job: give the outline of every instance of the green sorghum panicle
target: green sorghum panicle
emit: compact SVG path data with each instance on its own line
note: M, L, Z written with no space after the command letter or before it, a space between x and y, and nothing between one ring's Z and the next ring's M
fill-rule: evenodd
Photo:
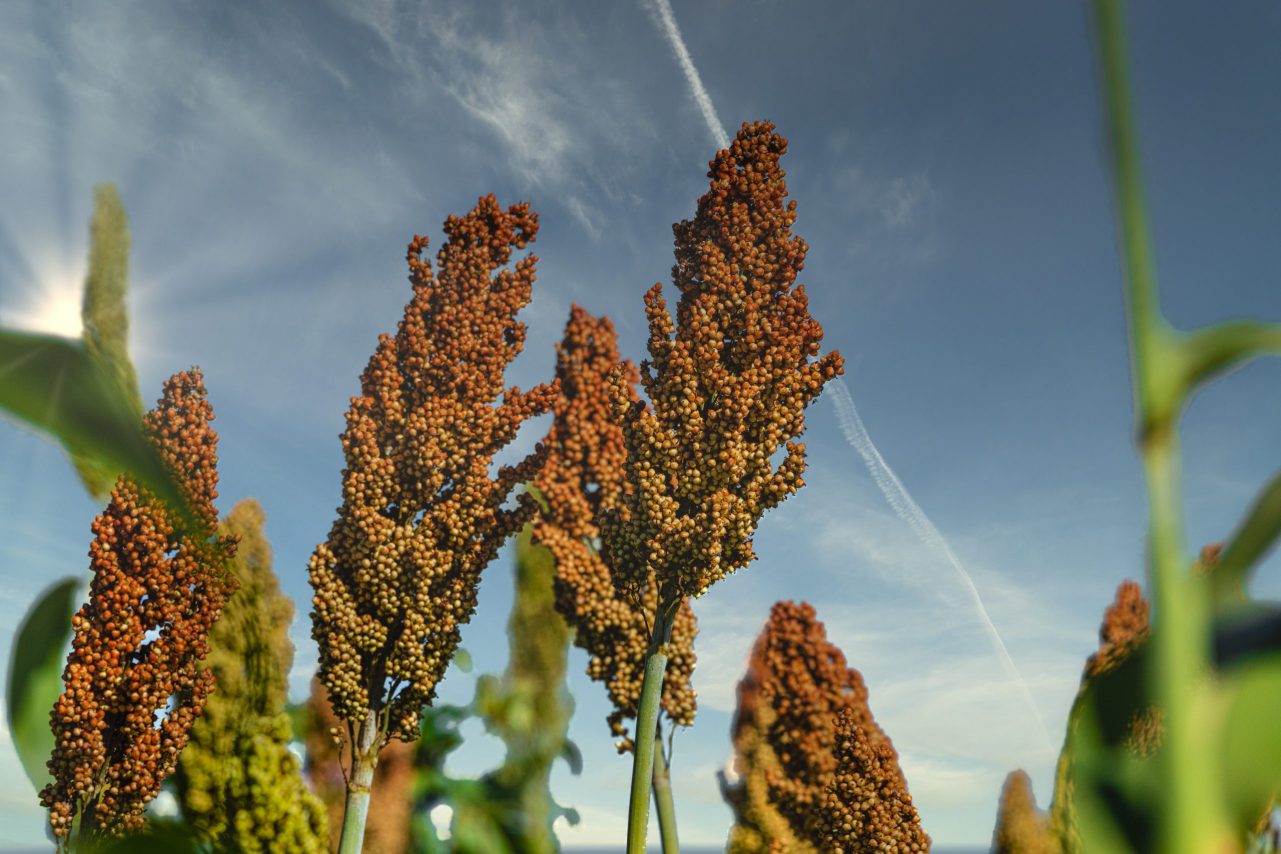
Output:
M189 743L180 757L175 782L183 818L201 837L220 848L240 852L328 852L328 829L323 803L307 789L301 775L301 763L288 747L293 734L286 710L289 672L295 652L288 633L294 612L292 602L281 591L272 566L271 547L264 534L265 515L257 501L245 500L236 505L220 527L223 534L238 539L238 551L230 567L240 586L209 635L210 651L207 661L217 680L218 690L209 698L203 715L193 725Z

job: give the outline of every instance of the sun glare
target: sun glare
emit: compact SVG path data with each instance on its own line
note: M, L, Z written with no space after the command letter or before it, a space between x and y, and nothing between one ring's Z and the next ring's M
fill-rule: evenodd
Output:
M40 283L32 286L25 295L25 299L16 310L5 311L3 315L3 325L28 331L37 332L75 339L80 337L82 332L81 307L83 296L83 287L78 278L72 275L43 276Z

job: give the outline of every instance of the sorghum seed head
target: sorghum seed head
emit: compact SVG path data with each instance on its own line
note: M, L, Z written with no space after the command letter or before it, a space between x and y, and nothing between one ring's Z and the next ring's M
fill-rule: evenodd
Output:
M343 473L343 503L326 542L317 547L309 566L313 590L312 635L321 650L318 673L340 720L363 721L369 712L386 713L388 724L382 738L416 739L421 709L435 697L436 686L459 644L460 628L474 613L480 573L509 535L520 529L535 508L523 495L514 510L503 507L516 485L534 477L546 454L541 447L518 464L488 475L495 454L512 441L523 421L550 408L556 388L542 385L528 392L503 387L504 368L522 350L526 328L514 318L530 299L537 258L529 255L507 268L513 249L523 249L537 232L537 216L523 203L503 210L491 194L464 217L449 216L444 225L448 238L437 255L438 272L422 257L427 239L415 235L407 253L413 294L395 335L383 335L362 376L360 395L352 399L342 440L347 465Z
M626 454L621 427L612 410L609 377L618 368L627 384L625 392L635 401L636 370L630 362L620 361L614 328L608 318L596 318L574 304L562 341L557 346L556 376L560 390L552 409L556 417L545 441L549 457L536 482L546 505L534 522L533 536L550 550L556 562L555 607L574 630L574 643L589 653L588 675L604 683L615 709L607 719L621 749L630 749L632 744L625 720L636 718L650 632L658 602L658 589L652 576L637 594L617 590L609 566L597 548L600 514L617 507L630 486L624 476ZM661 702L663 711L675 724L691 726L696 709L696 695L690 683L694 664L693 640L698 628L688 602L683 603L675 617Z
M55 836L65 839L74 820L87 814L98 834L121 835L139 828L144 809L170 774L214 685L214 676L202 663L208 651L207 635L237 583L225 567L235 552L236 538L216 533L217 437L200 370L194 369L170 377L158 405L143 418L145 433L180 486L194 517L180 531L169 508L126 476L120 477L104 512L94 519L89 600L74 617L72 647L63 676L65 689L50 714L56 747L48 764L53 780L41 793Z
M805 446L794 441L804 430L804 410L842 369L843 359L835 351L819 357L823 329L809 314L805 286L795 283L808 247L790 231L796 216L778 163L788 144L767 121L743 125L732 145L711 161L709 192L699 200L695 219L674 224L676 262L671 275L680 295L674 323L657 284L645 295L650 355L640 371L648 405L635 400L621 371L613 375L614 408L623 428L630 488L617 508L602 516L602 541L620 587L636 592L656 577L666 596L699 596L721 578L753 561L752 536L762 514L802 486ZM776 467L770 459L781 450L785 455Z
M776 842L786 850L827 851L833 850L824 804L835 808L828 791L841 772L842 739L860 739L864 746L857 747L867 768L850 770L850 774L875 774L875 781L867 784L900 791L906 797L906 784L897 765L897 756L887 735L877 725L868 706L868 692L859 672L847 666L843 652L827 640L825 630L809 603L780 602L775 604L749 659L748 670L739 687L738 709L733 726L736 770L742 782L730 850L738 851ZM836 722L848 718L848 731L841 731Z

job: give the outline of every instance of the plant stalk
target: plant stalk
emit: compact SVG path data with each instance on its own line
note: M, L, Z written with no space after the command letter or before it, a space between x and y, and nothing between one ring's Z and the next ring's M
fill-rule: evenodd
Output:
M645 852L657 728L661 694L673 624L680 600L660 594L660 603L655 614L653 633L647 652L636 726L636 739L628 815L627 854L641 854Z
M678 854L679 848L674 802L671 788L670 773L667 757L663 749L661 723L655 737L652 785L655 807L659 824L662 854Z
M347 791L343 822L338 850L338 854L360 854L363 846L373 778L377 760L377 721L375 713L370 711L360 725L356 742L352 750L352 765L347 781Z
M1208 605L1189 569L1184 539L1180 476L1179 419L1188 394L1189 343L1162 317L1142 188L1134 110L1130 100L1124 30L1124 12L1121 0L1097 0L1095 9L1103 76L1107 127L1119 212L1138 427L1138 442L1148 487L1150 513L1148 539L1150 588L1154 606L1153 661L1148 677L1164 716L1164 745L1157 758L1162 764L1157 845L1162 854L1197 854L1231 848L1231 838L1218 795L1220 766L1203 731L1205 722L1203 683L1209 671L1210 630Z

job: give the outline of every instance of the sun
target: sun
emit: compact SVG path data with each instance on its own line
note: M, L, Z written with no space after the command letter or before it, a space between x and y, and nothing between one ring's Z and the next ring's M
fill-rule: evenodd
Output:
M73 339L81 338L83 326L81 316L83 287L78 277L65 273L42 276L39 284L34 284L25 295L26 299L16 309L5 311L0 316L0 323L8 327Z

